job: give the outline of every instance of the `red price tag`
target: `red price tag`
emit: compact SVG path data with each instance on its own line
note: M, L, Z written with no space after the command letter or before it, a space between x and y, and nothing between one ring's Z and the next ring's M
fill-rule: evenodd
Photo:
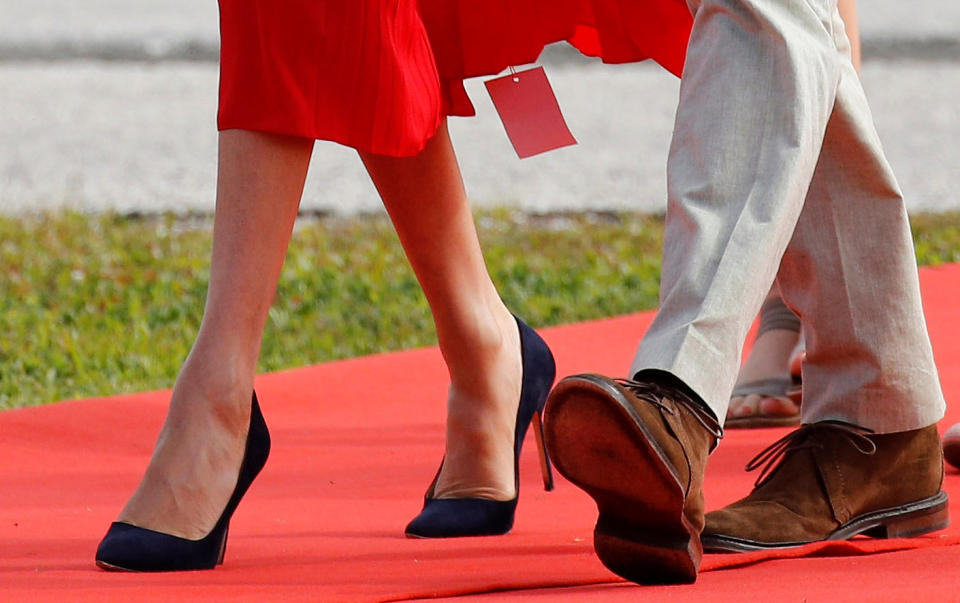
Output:
M485 84L510 140L520 159L558 148L577 144L564 119L555 95L542 67L538 67L486 81Z

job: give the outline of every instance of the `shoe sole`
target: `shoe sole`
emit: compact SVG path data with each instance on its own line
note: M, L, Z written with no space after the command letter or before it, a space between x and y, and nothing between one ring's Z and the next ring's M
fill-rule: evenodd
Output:
M97 567L103 570L113 572L125 572L132 573L136 571L107 563L102 561L97 560L95 563Z
M860 515L846 523L829 535L824 541L847 540L860 534L880 539L913 537L946 528L949 524L948 495L941 491L934 496L904 505L883 509ZM702 540L704 549L710 552L745 552L794 548L816 541L781 543L768 543L720 535L703 535Z
M604 379L588 375L563 379L550 395L545 412L546 443L552 459L559 472L593 498L597 505L599 514L594 534L594 548L601 562L615 574L638 584L670 584L693 583L703 554L699 536L683 515L684 487L670 466L665 455L621 392Z
M801 424L800 414L787 416L757 415L749 417L744 417L728 418L724 425L724 429L745 429L794 426Z

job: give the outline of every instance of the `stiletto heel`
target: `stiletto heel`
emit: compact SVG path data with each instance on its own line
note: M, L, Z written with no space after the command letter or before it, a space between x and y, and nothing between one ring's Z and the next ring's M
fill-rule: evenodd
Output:
M227 543L229 531L229 524L228 524L223 536L218 560L216 565L222 565L224 562L225 554Z
M149 572L211 569L223 562L230 520L241 499L266 462L270 448L270 436L254 392L252 400L250 422L244 456L241 464L236 486L220 518L207 536L198 540L186 539L121 522L114 522L99 545L96 556L96 565L107 570Z
M533 417L535 441L537 446L540 462L541 472L544 484L545 491L552 491L554 488L554 480L552 468L548 453L544 443L544 437L543 424L541 418L541 411L537 411Z
M542 444L542 426L539 419L555 377L555 362L547 345L537 333L515 316L520 335L522 366L521 393L515 426L514 455L514 470L516 494L512 500L504 501L476 498L460 498L442 499L433 497L439 470L425 496L422 512L407 525L405 532L408 537L431 538L495 535L506 534L512 527L519 494L519 456L527 430L536 417L535 435L538 443L545 487L549 491L553 486L552 472L546 450Z

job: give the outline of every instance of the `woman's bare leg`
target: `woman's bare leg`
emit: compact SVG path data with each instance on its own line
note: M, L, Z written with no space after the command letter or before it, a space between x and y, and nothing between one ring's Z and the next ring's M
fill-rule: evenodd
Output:
M220 133L218 186L209 287L202 323L195 343L177 379L166 420L145 475L120 516L120 521L193 540L204 536L214 527L236 484L249 425L251 393L263 331L299 205L313 141L240 130L229 130Z
M479 497L506 501L515 495L513 456L514 427L520 394L521 368L519 335L516 322L500 298L486 268L454 151L444 123L422 153L412 158L393 158L361 153L361 157L381 195L433 313L440 347L451 378L447 407L446 456L434 493L437 498Z

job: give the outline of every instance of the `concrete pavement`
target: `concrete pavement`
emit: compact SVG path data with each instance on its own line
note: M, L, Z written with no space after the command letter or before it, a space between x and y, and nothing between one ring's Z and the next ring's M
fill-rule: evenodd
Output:
M86 211L210 211L213 206L216 146L216 3L191 0L146 0L136 3L113 0L0 0L0 212L8 213L68 207ZM678 88L677 80L653 65L604 66L594 61L572 60L556 52L546 59L547 70L579 145L521 161L514 156L480 81L468 86L480 115L473 119L453 119L451 127L472 199L478 205L512 205L529 211L631 209L658 212L664 210L666 156ZM960 164L960 126L955 99L960 97L960 53L952 50L960 41L960 4L952 0L872 1L861 6L864 39L880 58L867 54L864 79L882 138L913 210L941 211L960 207L952 182ZM381 206L353 151L330 143L318 143L304 200L304 209L348 213L376 210ZM99 60L77 60L75 56L93 56Z
M217 3L212 0L71 0L0 0L0 58L43 55L55 52L94 52L98 49L106 55L125 49L128 53L140 48L148 57L189 56L189 49L193 48L194 56L215 51L218 38ZM886 40L957 40L960 36L960 3L953 0L863 0L859 9L862 35L868 44L879 44Z

